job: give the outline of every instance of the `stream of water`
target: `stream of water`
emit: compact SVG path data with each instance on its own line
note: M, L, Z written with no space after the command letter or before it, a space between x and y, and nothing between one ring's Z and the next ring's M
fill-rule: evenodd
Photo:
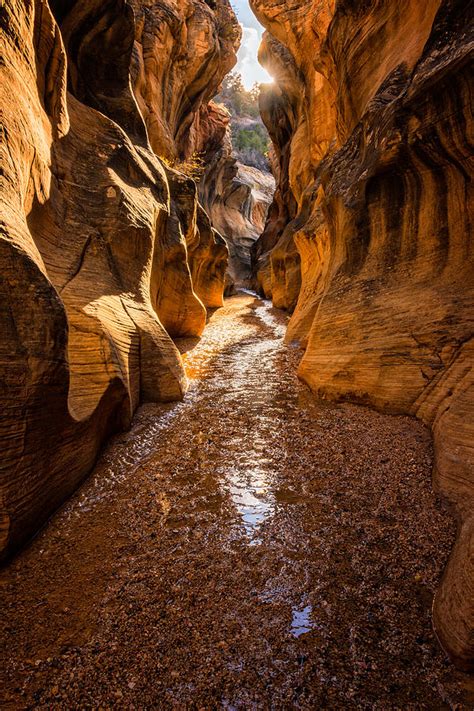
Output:
M359 407L318 403L296 377L299 351L283 344L287 317L248 291L228 300L224 308L213 313L201 341L179 341L191 385L184 402L141 407L130 431L115 438L106 449L90 478L21 555L3 572L0 614L5 644L5 708L256 709L333 709L469 708L469 692L461 676L447 665L430 629L431 599L453 540L453 525L431 492L431 440L424 426L406 417L389 417Z

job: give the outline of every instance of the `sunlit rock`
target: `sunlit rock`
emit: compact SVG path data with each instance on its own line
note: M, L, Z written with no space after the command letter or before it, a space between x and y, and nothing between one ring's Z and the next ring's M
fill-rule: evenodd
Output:
M222 304L227 248L200 213L194 181L171 166L193 150L195 116L217 90L220 81L233 64L240 30L227 0L175 2L134 2L90 0L80 3L7 0L0 15L2 51L0 88L3 117L0 196L1 210L1 373L3 405L0 427L2 451L0 494L0 555L6 555L23 543L69 495L92 467L102 441L113 432L127 427L140 400L172 400L182 398L187 385L180 356L169 335L200 335L205 323L205 306ZM161 96L158 84L164 78L169 95ZM159 157L169 159L166 167Z
M233 154L230 127L230 116L224 106L212 102L201 113L200 121L201 153L205 169L199 180L198 187L200 199L208 214L214 227L224 236L229 249L228 279L233 285L249 287L252 279L251 258L251 249L264 228L268 209L271 203L275 187L275 181L271 174L237 161Z
M434 623L441 642L460 666L471 667L474 659L474 560L471 552L474 540L474 391L472 369L472 315L474 308L474 268L470 249L472 209L472 59L472 17L466 3L406 0L400 3L354 2L347 0L290 0L282 4L268 0L251 0L251 5L268 31L259 54L277 81L262 97L262 114L275 145L279 181L267 228L254 250L259 287L279 305L294 311L287 334L306 348L298 373L320 396L370 404L389 413L411 412L432 426L437 454L435 484L453 506L460 522L458 540L435 600Z

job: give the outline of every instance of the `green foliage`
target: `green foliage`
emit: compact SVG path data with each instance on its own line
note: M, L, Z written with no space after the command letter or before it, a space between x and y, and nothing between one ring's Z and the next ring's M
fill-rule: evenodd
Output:
M253 88L249 91L246 90L242 82L241 75L232 73L224 79L220 94L216 97L216 101L223 103L229 110L232 116L248 116L254 118L259 118L259 110L258 101L260 90L259 84L255 84Z
M253 166L262 170L269 170L268 160L269 136L260 116L259 105L260 85L256 83L250 91L245 89L240 75L231 73L224 79L220 93L215 100L225 105L231 115L231 123L234 154L244 164Z
M264 155L268 152L268 135L264 127L258 123L249 128L242 128L237 130L233 135L233 143L237 151L255 150Z

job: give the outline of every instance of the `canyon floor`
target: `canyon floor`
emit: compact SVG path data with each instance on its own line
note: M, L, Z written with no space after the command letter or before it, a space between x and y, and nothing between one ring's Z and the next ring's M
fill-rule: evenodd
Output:
M2 573L3 708L252 709L473 709L474 687L467 677L455 671L435 642L430 620L432 597L454 538L454 523L431 489L432 448L428 430L411 418L386 416L357 406L318 403L295 376L300 349L283 345L286 317L249 293L241 293L212 315L202 340L180 342L191 384L184 403L141 406L131 431L116 437L107 447L90 478L35 539Z

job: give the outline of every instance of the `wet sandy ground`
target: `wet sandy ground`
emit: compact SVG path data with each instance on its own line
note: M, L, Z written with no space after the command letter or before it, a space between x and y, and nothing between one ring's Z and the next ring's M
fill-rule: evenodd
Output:
M431 598L454 538L454 524L430 489L432 457L430 437L424 427L407 417L388 417L360 407L317 403L294 376L299 352L282 344L286 318L247 293L228 300L225 308L214 313L201 342L181 342L191 380L191 390L184 403L142 406L130 431L112 441L88 481L22 554L3 571L1 593L3 708L93 709L473 709L473 683L450 666L433 638L430 621Z

